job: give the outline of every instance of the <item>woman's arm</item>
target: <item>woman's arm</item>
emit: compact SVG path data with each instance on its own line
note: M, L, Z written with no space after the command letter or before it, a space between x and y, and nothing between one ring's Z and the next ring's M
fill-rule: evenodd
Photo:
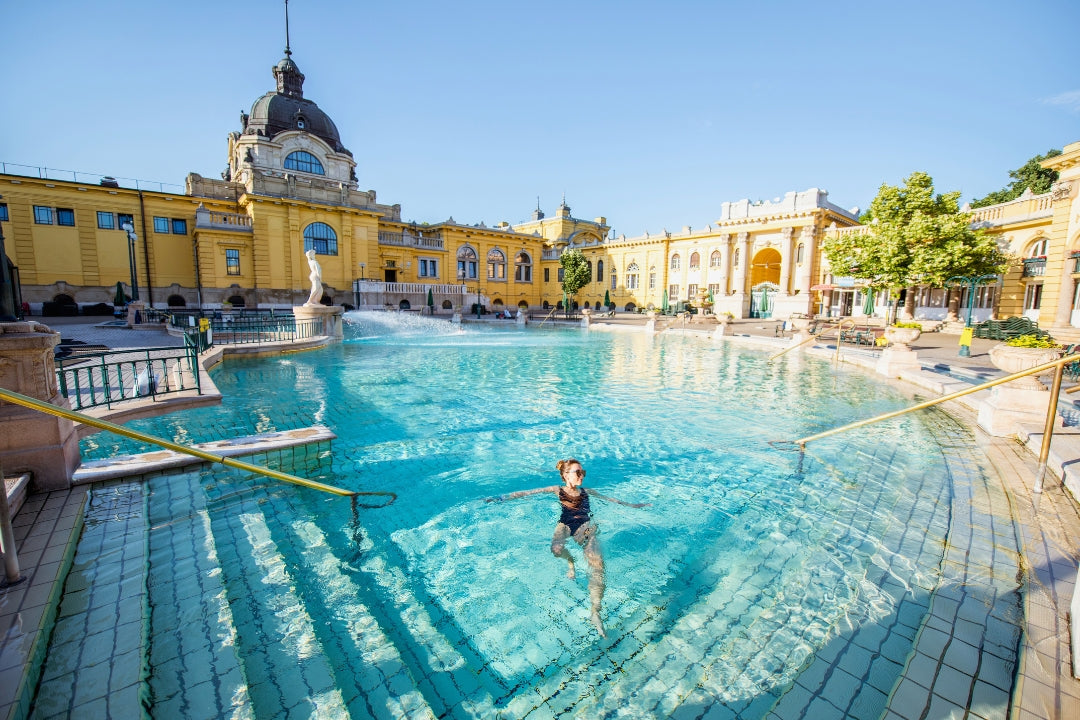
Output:
M546 492L557 492L560 486L547 486L549 487L538 488L529 490L517 491L507 494L494 497L485 498L484 502L500 502Z
M650 503L629 503L607 496L601 494L593 490L589 490L589 495L610 502L633 508L642 508L650 505Z

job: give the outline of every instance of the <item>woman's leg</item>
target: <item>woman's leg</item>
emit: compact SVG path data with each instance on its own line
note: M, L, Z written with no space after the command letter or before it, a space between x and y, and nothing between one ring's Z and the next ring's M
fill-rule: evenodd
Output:
M561 522L556 525L552 541L551 550L554 556L564 558L568 563L567 577L572 580L576 577L574 561L571 555L565 546L567 540L570 536L570 531L568 526Z
M600 613L605 586L605 571L604 562L601 550L596 534L596 526L590 522L580 528L574 539L582 546L585 557L590 567L589 588L591 603L591 611L590 620L603 638L607 636L601 619Z

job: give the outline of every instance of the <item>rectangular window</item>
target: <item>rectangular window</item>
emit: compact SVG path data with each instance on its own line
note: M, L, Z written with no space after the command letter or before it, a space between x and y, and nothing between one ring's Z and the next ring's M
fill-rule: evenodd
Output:
M719 289L719 284L709 284L708 289L715 299L715 296L719 295L720 290Z
M670 284L668 290L668 295L669 299L673 301L677 299L679 296L680 285L676 284Z
M117 228L122 230L125 224L130 224L134 230L134 226L133 215L128 214L117 213Z
M157 217L155 216L153 221L155 233L165 234L169 234L169 219L164 217Z
M656 272L650 272L648 278L648 290L654 290L656 286Z
M692 300L696 299L698 292L698 284L690 284L688 287L688 299Z
M550 268L545 267L543 270L543 275L544 281L545 283L550 282Z
M172 225L172 234L186 235L187 231L186 220L182 219L174 219L171 221Z
M8 210L8 206L4 203L0 203L0 221L9 221Z
M34 220L35 224L45 224L49 225L53 224L53 212L51 207L39 206L34 205Z
M617 274L613 271L611 274L611 280L610 289L613 290L617 289Z
M228 275L240 275L240 255L238 249L226 249L226 266Z
M111 212L97 211L97 224L99 229L112 230L116 228L114 214Z
M57 224L63 226L67 226L71 227L75 226L75 217L73 209L57 208L56 213Z
M557 281L561 283L564 281L565 268L559 267L557 271Z
M419 276L434 278L438 277L437 264L437 260L421 258L419 261Z

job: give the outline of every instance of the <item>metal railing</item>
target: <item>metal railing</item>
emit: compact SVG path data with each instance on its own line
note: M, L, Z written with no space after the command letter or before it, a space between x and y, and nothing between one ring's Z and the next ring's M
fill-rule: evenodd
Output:
M359 496L385 496L390 498L387 505L396 500L396 494L388 491L352 491L343 489L241 461L195 448L186 446L79 413L61 408L41 400L0 388L0 399L31 409L91 426L141 442L153 445L244 471L337 495L355 498Z
M234 319L226 318L212 320L210 326L212 333L213 344L226 344L233 345L306 340L324 335L324 323L322 319L309 319L299 320L291 315L271 318L244 318Z
M111 409L115 403L137 399L155 399L160 396L192 391L201 394L197 349L186 343L184 347L170 347L112 351L56 358L56 372L60 392L76 410L93 407L105 406Z
M930 407L1024 377L1041 374L1053 369L1054 376L1050 390L1049 403L1045 420L1034 492L1041 494L1053 432L1062 380L1065 366L1080 360L1080 354L1070 354L1056 360L999 378L902 409L859 421L799 439L794 442L803 450L808 442L897 417ZM1068 392L1075 392L1079 388L1070 388Z
M768 358L767 362L770 363L774 360L791 351L799 348L811 342L823 339L824 334L830 329L835 329L837 332L837 351L833 360L838 362L841 342L841 333L843 324L851 322L854 327L856 324L854 320L847 319L843 319L835 322L826 323L824 328L815 333L809 331L809 325L806 332L810 332L809 337L789 346Z
M1047 258L1031 258L1023 260L1022 277L1037 277L1045 275Z

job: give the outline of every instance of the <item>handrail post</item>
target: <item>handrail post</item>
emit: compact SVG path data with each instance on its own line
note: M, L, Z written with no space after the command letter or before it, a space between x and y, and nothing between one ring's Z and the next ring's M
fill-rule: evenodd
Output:
M11 585L18 583L23 579L20 572L15 541L11 519L3 468L2 459L0 459L0 483L3 487L0 497L0 548L3 552L4 557L5 575L6 584Z
M1053 428L1057 415L1057 409L1061 385L1064 372L1064 363L1059 363L1056 367L1051 389L1039 458L1039 464L1033 489L1033 493L1041 493L1044 480L1053 432Z

